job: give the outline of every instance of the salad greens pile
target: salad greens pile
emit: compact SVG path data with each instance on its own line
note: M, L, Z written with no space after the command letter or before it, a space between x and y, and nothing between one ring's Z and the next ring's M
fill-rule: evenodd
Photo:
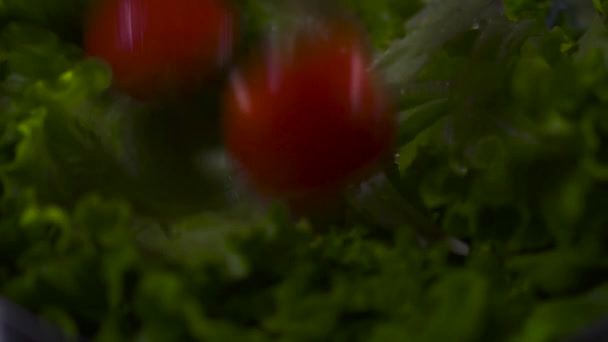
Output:
M429 341L556 341L608 314L608 6L605 1L594 1L593 22L576 28L562 12L548 29L546 21L554 2L538 0L461 0L457 1L343 0L343 5L358 15L367 28L376 52L374 68L383 74L398 96L399 144L395 160L384 173L352 190L348 207L334 220L293 219L281 204L260 205L239 187L226 162L218 130L221 84L211 85L192 98L178 103L141 104L113 91L109 68L84 56L79 43L88 0L5 0L0 2L0 174L2 178L0 205L0 293L71 333L103 341ZM286 19L276 1L240 0L247 45L274 23ZM467 248L458 254L445 236L459 239ZM421 244L420 235L435 243Z

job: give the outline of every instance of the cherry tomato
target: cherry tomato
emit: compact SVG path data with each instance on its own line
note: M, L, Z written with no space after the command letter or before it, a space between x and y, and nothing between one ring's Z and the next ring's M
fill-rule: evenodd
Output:
M258 193L299 203L309 200L320 194L327 194L369 174L370 170L389 154L395 137L395 124L388 92L375 74L368 70L370 59L363 35L351 25L337 23L323 23L320 29L297 34L281 47L275 46L265 50L232 72L229 90L225 99L224 132L227 150L244 173L249 183Z
M112 69L115 82L120 89L131 96L142 99L152 99L170 94L183 94L190 91L224 66L230 58L234 42L235 18L230 8L220 0L104 0L94 7L88 20L85 35L85 50L87 54L105 60Z

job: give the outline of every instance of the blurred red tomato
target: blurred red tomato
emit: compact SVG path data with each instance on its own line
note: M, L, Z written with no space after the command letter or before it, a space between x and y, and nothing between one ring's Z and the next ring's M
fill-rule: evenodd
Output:
M93 9L89 18L85 34L85 49L88 54L106 61L112 69L115 82L120 89L131 96L142 99L152 99L173 94L183 94L189 92L225 65L230 57L234 42L235 16L229 7L220 0L105 0L99 2Z
M299 205L308 205L311 200L330 194L367 175L391 150L395 134L395 124L388 93L374 73L368 70L370 59L363 35L352 26L338 22L325 22L321 26L297 34L282 46L272 46L232 73L229 91L225 100L224 131L227 150L240 167L250 184L261 194L283 198Z

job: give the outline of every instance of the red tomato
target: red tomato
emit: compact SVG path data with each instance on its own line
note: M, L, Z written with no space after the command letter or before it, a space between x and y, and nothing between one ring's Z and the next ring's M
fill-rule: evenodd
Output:
M116 84L123 91L134 97L142 99L151 99L169 94L182 94L191 90L223 66L230 57L234 41L235 19L231 10L220 0L106 0L100 2L93 10L87 24L85 35L85 49L88 54L106 61L112 69Z
M370 60L363 37L349 25L327 24L322 30L297 35L284 46L267 50L233 73L225 104L224 131L227 150L240 167L251 185L263 195L285 198L296 203L313 199L316 195L327 194L369 174L369 170L391 151L395 135L395 122L386 90L373 72L368 70Z

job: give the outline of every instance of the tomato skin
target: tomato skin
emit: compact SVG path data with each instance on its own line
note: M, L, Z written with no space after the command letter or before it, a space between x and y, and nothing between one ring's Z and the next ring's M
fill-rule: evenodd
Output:
M87 54L101 59L108 63L112 70L116 84L122 91L136 98L147 100L163 97L169 94L181 95L189 92L223 67L230 58L234 43L235 17L231 9L220 0L106 0L98 3L93 9L88 19L85 32L84 47Z
M285 46L268 50L233 72L228 93L225 98L224 133L227 150L244 173L249 183L260 193L267 196L284 198L293 203L306 206L316 198L331 194L365 175L390 152L395 138L395 122L387 92L373 73L368 71L369 58L363 36L350 26L329 22L322 30L307 34L298 34Z

